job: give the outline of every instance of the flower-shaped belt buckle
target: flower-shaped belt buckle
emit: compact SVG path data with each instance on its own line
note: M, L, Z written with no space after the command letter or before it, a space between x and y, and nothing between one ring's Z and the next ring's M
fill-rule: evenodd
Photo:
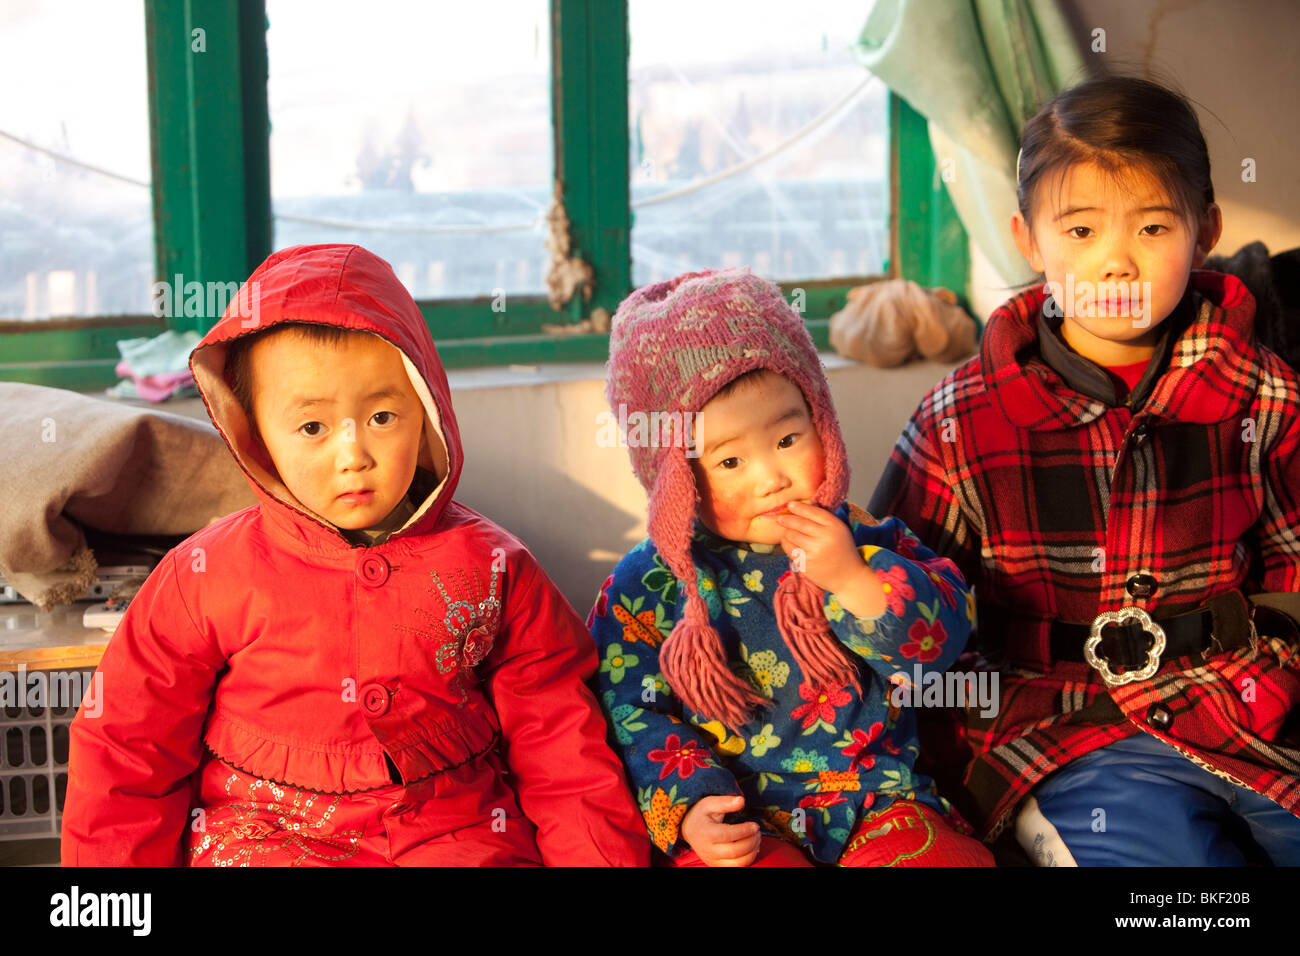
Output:
M1092 623L1089 636L1085 643L1084 654L1087 663L1098 671L1107 685L1115 687L1152 677L1159 668L1161 656L1166 648L1167 641L1165 631L1149 617L1144 609L1134 606L1125 606L1116 611L1103 612L1096 617ZM1108 661L1097 653L1102 637L1102 631L1106 626L1122 624L1129 620L1136 620L1142 628L1153 640L1147 650L1147 660L1143 667L1126 671L1118 675L1112 672Z

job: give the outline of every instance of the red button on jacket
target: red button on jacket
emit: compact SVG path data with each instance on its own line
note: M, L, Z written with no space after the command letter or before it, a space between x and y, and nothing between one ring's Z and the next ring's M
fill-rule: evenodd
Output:
M370 587L380 587L389 578L390 566L383 556L376 554L367 554L361 558L358 564L358 575L362 583Z
M369 683L362 687L360 694L360 701L362 709L368 717L375 718L381 717L389 710L390 694L388 690L384 685L376 683Z

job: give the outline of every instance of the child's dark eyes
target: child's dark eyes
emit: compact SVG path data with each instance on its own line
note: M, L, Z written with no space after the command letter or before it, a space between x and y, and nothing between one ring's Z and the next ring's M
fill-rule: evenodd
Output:
M326 426L318 420L302 424L297 431L304 436L310 438L319 437L324 434ZM380 411L371 416L371 421L378 426L384 426L391 425L397 417L396 413L389 411Z
M740 463L740 459L737 457L730 457L719 462L719 467L729 470L737 468Z
M792 433L783 437L778 443L777 447L782 449L791 447L798 439L797 433Z
M1091 227L1083 226L1076 226L1067 230L1067 234L1076 239L1084 239L1089 238L1095 234ZM1141 234L1148 237L1151 237L1163 234L1169 231L1169 227L1162 224L1148 224L1141 229Z

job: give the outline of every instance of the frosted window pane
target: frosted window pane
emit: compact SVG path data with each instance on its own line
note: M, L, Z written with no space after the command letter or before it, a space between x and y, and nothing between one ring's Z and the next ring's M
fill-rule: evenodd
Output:
M630 105L633 283L640 285L689 270L747 265L775 279L817 279L881 274L888 255L888 136L887 87L857 63L852 48L871 10L871 2L759 0L743 3L701 3L696 0L630 0Z
M154 262L144 4L95 0L60 0L53 2L4 4L0 9L0 167L0 319L39 319L123 314L150 315Z
M387 259L416 298L467 297L495 292L540 293L545 289L544 217L551 198L552 163L549 0L478 0L474 3L320 2L268 1L272 188L276 248L303 243L356 242Z

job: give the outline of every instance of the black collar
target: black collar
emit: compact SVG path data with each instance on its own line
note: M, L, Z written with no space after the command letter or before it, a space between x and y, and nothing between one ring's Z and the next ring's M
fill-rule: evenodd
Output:
M1114 407L1126 404L1131 408L1141 407L1152 392L1156 383L1166 370L1175 345L1196 315L1196 294L1190 286L1173 313L1161 324L1161 334L1151 361L1137 384L1129 394L1122 399L1111 376L1103 367L1079 354L1065 341L1060 331L1063 321L1060 310L1049 295L1038 314L1038 352L1043 361L1061 376L1067 386L1080 393Z

